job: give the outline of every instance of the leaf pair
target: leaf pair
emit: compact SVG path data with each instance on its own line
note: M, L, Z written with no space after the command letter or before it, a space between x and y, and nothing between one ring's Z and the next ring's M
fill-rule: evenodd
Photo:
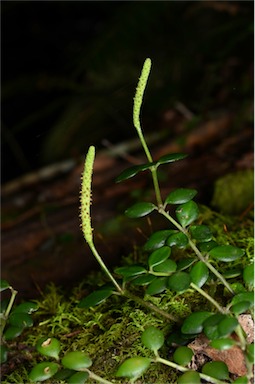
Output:
M152 168L152 167L156 167L156 168L160 165L169 163L177 161L183 159L188 156L186 154L178 153L173 153L175 154L171 154L165 155L161 157L155 162L147 163L131 167L128 168L121 173L116 179L116 183L129 179L133 177L139 173Z

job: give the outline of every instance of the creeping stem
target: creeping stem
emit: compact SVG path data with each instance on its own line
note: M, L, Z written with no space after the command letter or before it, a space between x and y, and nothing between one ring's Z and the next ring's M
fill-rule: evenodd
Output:
M204 257L191 239L189 234L187 230L186 230L173 218L162 208L161 208L157 211L164 216L177 228L188 237L190 246L201 261L205 263L205 264L211 271L223 284L228 290L231 294L235 294L234 293L231 287L226 280Z

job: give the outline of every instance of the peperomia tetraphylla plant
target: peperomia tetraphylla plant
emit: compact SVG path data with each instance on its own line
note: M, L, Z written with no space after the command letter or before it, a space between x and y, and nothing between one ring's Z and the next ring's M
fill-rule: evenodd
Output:
M167 336L166 344L164 331L151 326L147 327L141 335L142 344L152 352L152 357L136 356L129 358L120 365L116 373L116 377L126 377L133 383L144 374L152 363L159 363L175 369L181 373L177 383L199 383L203 381L218 384L234 382L239 383L249 383L252 377L253 355L253 344L248 343L245 333L238 320L238 316L253 310L253 264L246 265L241 272L243 282L236 293L234 284L227 281L233 277L232 263L244 256L244 251L232 245L218 245L209 227L198 223L199 207L193 199L197 193L196 189L182 188L171 191L163 201L160 189L157 169L163 165L182 160L187 156L182 153L167 154L154 161L141 129L140 114L143 97L151 67L151 60L146 58L134 97L133 121L147 159L144 164L131 167L123 171L115 181L121 182L147 170L151 172L156 202L139 202L127 209L124 213L130 218L137 218L146 216L156 212L165 217L169 227L153 233L146 242L143 248L148 257L144 264L134 264L115 268L114 273L110 272L94 245L90 214L92 174L96 148L91 145L87 154L82 178L81 203L81 220L84 237L93 254L110 281L80 301L79 307L88 308L99 304L112 295L119 295L135 302L160 316L167 322L176 323L180 329ZM186 345L202 332L207 338L210 346L221 351L237 346L242 352L246 367L246 376L231 378L227 365L222 361L210 361L203 366L200 372L191 369L189 365L194 352ZM209 309L194 312L182 320L170 313L143 299L142 295L160 295L168 290L181 294L189 290L196 291L207 300ZM211 283L220 285L225 293L224 306L209 294ZM160 357L158 350L164 345L176 347L171 361ZM175 259L175 249L190 249L194 255L179 259ZM224 275L214 266L222 263L228 263L229 269L224 268ZM169 213L169 205L176 206L175 217ZM141 291L138 296L134 293L140 285ZM98 381L103 380L97 377Z
M170 228L153 233L144 246L144 250L150 253L146 265L136 265L120 267L115 269L115 275L122 277L122 283L118 282L102 261L95 248L93 241L90 217L91 180L95 148L90 147L86 158L82 184L81 203L81 209L82 227L85 238L93 253L113 283L114 287L105 287L92 293L81 301L80 307L89 307L97 304L114 293L126 296L141 303L141 299L134 296L130 291L130 286L145 286L145 294L154 295L168 289L178 292L183 292L190 288L196 290L212 304L212 312L201 311L193 313L184 320L181 329L183 334L193 336L202 332L210 339L213 347L222 350L230 348L234 345L239 345L245 354L247 369L247 381L252 376L252 367L251 346L246 343L245 334L238 321L238 315L252 308L253 304L253 294L249 290L236 294L227 280L213 264L214 260L230 264L244 255L244 251L232 245L219 245L214 241L212 233L208 227L195 222L199 215L199 208L193 199L197 193L195 189L181 188L172 191L163 202L160 190L157 171L160 166L185 159L186 155L181 153L168 154L154 161L148 147L141 128L140 113L144 93L151 67L151 61L148 57L145 61L134 98L133 121L148 162L140 165L131 167L122 172L116 181L121 182L147 170L151 172L155 194L156 202L140 202L127 209L125 213L128 217L133 218L143 217L155 211L162 215L172 224ZM182 376L182 382L189 382L193 376L193 382L199 382L201 378L208 381L217 382L221 379L228 379L228 369L224 363L214 362L217 366L213 367L213 362L208 366L203 367L203 373L188 372ZM123 363L118 370L117 376L130 377L133 382L146 370L150 363L147 358L135 357ZM226 288L231 298L227 306L223 307L203 288L210 279L211 274ZM149 329L144 332L142 339L143 343L155 352L157 361L164 363L157 354L157 350L163 345L163 333L159 330ZM181 249L189 247L193 250L195 257L176 261L170 257L174 246ZM185 365L191 360L192 352L188 347L180 347L175 353L175 360L181 364ZM243 272L244 281L248 286L252 281L253 265L247 265ZM174 217L170 215L168 209L169 204L177 206ZM230 337L233 331L238 336L238 342ZM187 371L174 363L166 365L174 366L181 371ZM155 341L157 348L151 347L150 342L151 337ZM169 319L169 313L160 314ZM212 372L212 377L204 377Z

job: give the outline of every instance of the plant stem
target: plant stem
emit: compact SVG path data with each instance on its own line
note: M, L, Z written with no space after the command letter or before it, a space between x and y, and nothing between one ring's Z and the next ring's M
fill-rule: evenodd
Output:
M5 312L4 313L3 318L1 319L0 332L0 336L2 340L2 337L6 323L13 305L15 298L18 292L19 291L14 290L11 286L9 288L11 292L11 297Z
M95 247L93 242L88 242L88 244L93 254L100 265L102 269L110 279L113 283L117 289L119 293L123 295L124 293L124 292L112 275L103 261L101 257L98 253Z
M186 372L191 370L188 368L186 368L177 364L162 358L158 356L159 357L156 357L154 361L157 362L158 362L176 369L182 372ZM199 373L200 377L205 380L211 383L216 384L228 384L225 382L212 377L205 374Z
M95 380L103 384L113 384L113 383L105 379L104 379L92 372L88 369L84 369L84 371L88 372L90 378Z
M155 194L157 202L158 208L160 209L163 205L162 199L161 195L160 190L158 179L156 167L155 166L151 168L152 177L154 186Z
M223 308L208 294L203 290L199 288L196 284L192 283L190 283L190 286L198 292L214 305L218 310L221 313L225 314L228 311Z
M186 230L171 216L162 208L161 208L157 211L164 216L173 224L183 233L188 237L190 246L193 250L197 256L211 271L223 284L228 290L231 294L235 294L231 287L225 279L203 256L199 250L191 239L189 234L187 230Z
M153 311L169 320L176 322L178 322L179 319L175 317L175 316L164 311L159 308L151 303L145 301L139 297L129 292L125 291L124 294L126 297L136 302L150 310Z
M212 265L212 264L207 261L203 256L191 239L189 237L189 243L191 247L194 251L200 260L203 261L206 265L211 271L223 284L228 290L230 293L234 295L234 292L231 287L225 279Z

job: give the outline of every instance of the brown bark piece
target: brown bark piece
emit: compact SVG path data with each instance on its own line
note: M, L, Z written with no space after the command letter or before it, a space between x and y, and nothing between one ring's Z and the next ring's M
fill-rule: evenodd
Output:
M199 354L204 354L208 356L214 361L222 361L227 365L230 372L235 374L239 376L245 375L247 373L244 356L242 351L238 346L234 346L227 350L223 351L218 350L209 346L209 340L203 335L198 336L193 342L187 346L192 349L195 355L195 356Z

